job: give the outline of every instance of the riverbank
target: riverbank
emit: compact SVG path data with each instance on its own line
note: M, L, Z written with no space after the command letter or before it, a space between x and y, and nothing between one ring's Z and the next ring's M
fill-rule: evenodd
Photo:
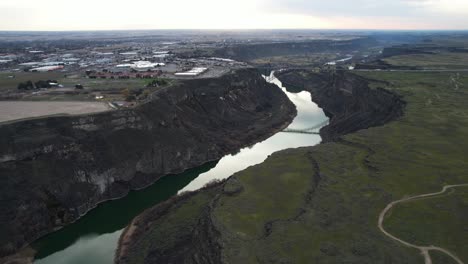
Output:
M103 204L95 209L75 223L68 226L61 230L36 241L32 246L36 250L35 259L36 264L54 264L60 261L71 264L84 262L91 263L112 264L121 232L134 218L145 210L168 199L176 194L198 189L213 181L218 181L226 178L234 173L262 162L270 155L276 151L289 148L314 145L320 143L321 139L318 134L302 134L279 132L265 140L244 148L238 152L226 155L218 161L180 174L164 177L146 189L132 192L124 198ZM317 124L322 124L328 119L320 108L311 101L311 96L309 92L289 93L282 87L281 89L297 108L297 114L293 121L287 128L299 129L308 128Z
M321 129L320 133L323 139L330 141L337 140L341 135L372 126L378 125L383 122L397 118L401 115L404 103L399 97L387 92L374 92L369 89L367 80L358 76L343 73L339 76L330 76L315 74L308 71L290 71L277 74L287 89L294 92L307 91L314 93L312 100L320 105L331 119L329 125ZM127 260L128 255L135 255L126 248L142 247L141 240L147 240L148 235L140 233L137 226L147 226L149 222L158 221L157 226L166 226L160 222L160 218L166 218L160 212L158 205L134 221L123 233L116 258L118 263L134 263ZM310 170L315 171L314 161L302 153L293 160L289 159L285 162L275 161L283 165L277 169L277 164L270 161L273 157L268 158L266 163L253 167L266 168L264 173L266 178L271 171L268 167L273 167L280 172L284 170L287 174L289 163L312 164ZM170 252L162 256L162 262L182 261L180 253ZM232 185L231 181L238 182L237 173L229 180L213 187L223 190L225 185ZM167 207L179 208L190 202L182 197L178 199L176 205L167 205ZM210 262L216 263L222 260L212 256L220 256L220 252L216 253L206 253ZM320 181L320 176L316 170L313 183L314 189ZM299 183L305 187L310 186L305 178ZM199 252L195 249L186 249L190 250L187 256ZM262 182L257 170L255 182ZM282 186L288 183L272 181L277 185ZM217 238L211 238L203 237L207 240L217 240ZM152 261L161 261L161 259L153 258ZM170 214L168 209L162 212ZM194 239L201 239L185 234ZM275 154L277 160L281 155ZM354 94L354 97L349 97L348 94ZM174 227L165 227L171 230L175 228ZM357 123L350 127L349 123ZM306 187L303 192L309 192ZM170 226L175 225L171 220ZM373 114L369 115L369 108ZM256 169L250 168L246 172ZM276 197L269 197L274 201ZM216 194L216 192L208 191L207 192ZM260 195L269 195L262 192ZM278 205L279 201L272 203ZM265 196L261 198L269 200ZM210 250L208 246L205 251ZM381 102L376 105L376 101ZM197 196L197 191L193 196ZM218 203L212 201L208 203ZM287 153L295 152L292 150ZM262 185L267 184L263 181ZM210 217L204 214L205 217ZM195 221L193 227L195 228Z
M10 176L2 180L2 199L7 199L11 202L1 204L2 215L1 222L2 242L1 255L11 254L17 249L45 234L71 223L102 202L124 196L131 190L140 189L154 182L163 176L199 166L209 161L216 160L227 154L265 138L291 122L296 113L294 106L278 88L265 82L255 69L243 69L216 79L191 80L155 93L152 101L132 109L75 117L54 117L24 121L1 126L1 153L0 174Z
M450 80L450 73L418 73L372 72L349 76L347 72L328 79L314 74L300 71L298 75L290 76L289 80L296 80L301 89L310 86L313 96L331 117L331 125L321 130L328 142L313 147L288 150L274 154L263 163L236 174L219 185L166 206L167 210L161 211L156 206L137 218L131 235L125 236L125 248L116 254L116 263L151 263L156 261L195 263L253 263L257 262L322 263L348 262L353 263L417 263L423 261L416 250L404 247L383 235L375 224L382 209L395 198L417 193L428 193L439 189L441 185L466 182L466 160L468 125L465 116L467 109L468 90L450 86L445 80ZM460 73L458 83L468 84L468 76ZM444 245L438 245L460 256L460 252ZM467 245L466 241L452 241L459 247Z

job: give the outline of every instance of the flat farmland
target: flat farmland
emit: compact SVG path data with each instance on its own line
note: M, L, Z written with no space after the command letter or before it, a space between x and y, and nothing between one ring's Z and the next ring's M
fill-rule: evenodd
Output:
M3 122L21 119L31 118L43 116L56 115L75 115L107 111L111 109L107 103L99 102L75 102L57 101L53 102L37 101L0 101L0 122Z

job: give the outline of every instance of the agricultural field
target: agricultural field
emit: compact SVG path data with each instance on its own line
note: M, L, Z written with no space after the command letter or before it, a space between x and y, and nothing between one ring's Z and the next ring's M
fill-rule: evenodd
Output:
M154 81L162 80L157 78L153 79L91 79L79 74L67 74L56 72L37 73L23 72L17 72L13 73L0 73L0 99L5 100L45 101L96 101L96 96L103 96L105 101L125 100L125 93L137 93L138 95L144 92L147 94L157 89L158 87L149 85ZM18 89L18 84L30 81L33 83L40 81L46 81L51 80L56 81L62 87L55 87L47 89L22 90ZM172 84L175 80L165 80L163 87ZM81 85L84 89L75 89L76 85Z
M326 63L334 60L339 58L336 54L330 53L322 53L324 54L316 53L318 54L300 55L280 56L276 56L256 59L251 61L251 63L259 65L273 64L274 65L282 65L288 67L300 67L304 68L311 67L316 67L321 66Z
M16 90L19 83L25 82L29 81L36 82L40 80L59 80L61 81L67 79L63 73L57 72L36 73L30 72L7 72L9 73L3 72L5 73L0 73L0 92L11 90Z
M44 116L57 115L75 115L108 111L113 109L106 103L102 102L42 102L20 101L2 101L0 104L0 122Z
M419 68L426 69L468 69L468 53L460 53L444 52L446 53L426 54L419 54L403 55L395 56L383 59L383 61L393 66L415 66Z
M35 73L23 72L17 73L0 73L0 91L17 89L19 83L30 81L35 82L41 80L57 80L59 84L63 85L66 88L75 88L75 85L80 84L89 89L109 90L129 88L135 87L136 88L142 88L148 83L148 79L90 79L78 74L66 74L58 72ZM14 78L9 77L14 75Z

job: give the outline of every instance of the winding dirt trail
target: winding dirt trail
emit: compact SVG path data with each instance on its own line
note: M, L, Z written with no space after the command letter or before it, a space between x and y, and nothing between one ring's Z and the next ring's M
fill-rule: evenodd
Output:
M438 251L443 253L449 256L458 264L465 264L455 254L445 249L439 247L433 246L418 246L405 241L394 236L385 230L383 226L383 222L387 213L396 205L400 203L408 202L414 200L425 198L430 198L444 194L447 190L452 189L458 187L463 187L468 186L468 184L459 184L457 185L448 185L444 186L442 190L438 192L419 195L409 197L395 201L394 201L387 205L385 209L380 213L378 221L378 227L382 233L393 240L398 242L408 247L419 249L424 258L426 264L432 264L432 260L429 251Z

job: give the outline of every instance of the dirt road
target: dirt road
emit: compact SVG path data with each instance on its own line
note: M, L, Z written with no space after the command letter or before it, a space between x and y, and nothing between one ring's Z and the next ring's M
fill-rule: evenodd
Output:
M405 241L398 238L394 236L385 230L383 226L383 222L387 213L396 205L402 203L408 202L414 200L426 198L430 198L444 194L448 190L453 188L460 187L468 186L468 184L459 184L457 185L448 185L444 186L442 190L438 192L419 195L409 197L392 202L386 206L384 210L380 213L378 221L378 227L382 233L393 240L398 242L408 247L419 249L425 260L425 264L432 264L432 260L429 251L438 251L443 253L451 257L456 263L460 264L464 264L455 254L445 249L439 247L433 246L418 246Z

